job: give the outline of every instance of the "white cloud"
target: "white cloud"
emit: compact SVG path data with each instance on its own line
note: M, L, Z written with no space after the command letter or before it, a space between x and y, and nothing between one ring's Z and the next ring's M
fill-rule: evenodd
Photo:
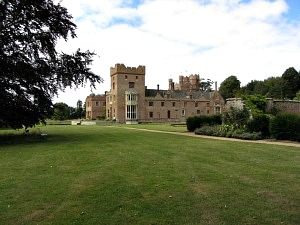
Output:
M209 78L220 83L230 75L236 75L243 85L254 79L262 80L272 76L280 76L288 67L292 66L299 70L300 46L300 21L287 20L288 6L284 0L269 1L265 0L254 0L245 2L240 0L148 0L136 7L130 8L131 2L119 0L114 1L110 0L63 0L61 4L66 6L76 21L78 38L64 43L60 42L57 48L67 51L73 51L78 48L94 50L101 57L94 60L93 71L105 78L105 83L98 85L94 93L103 93L110 89L110 83L109 68L116 63L123 63L128 66L146 65L146 85L150 88L156 88L156 84L160 84L161 88L168 88L168 79L173 78L176 82L179 74L188 75L192 73L196 73L205 78ZM83 88L75 91L69 90L54 101L62 101L74 106L78 99L84 100L90 92L89 88Z

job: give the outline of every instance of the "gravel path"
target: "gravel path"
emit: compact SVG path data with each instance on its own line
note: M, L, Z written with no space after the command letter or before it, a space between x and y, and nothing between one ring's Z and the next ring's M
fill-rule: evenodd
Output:
M285 141L269 140L244 140L232 138L218 137L213 136L197 135L191 132L182 133L178 132L161 131L157 130L144 129L140 128L127 127L123 127L121 128L136 130L147 131L149 132L164 133L177 135L194 137L199 138L213 139L218 140L233 141L237 142L254 143L269 144L276 145L289 146L296 147L300 147L300 143L298 142Z

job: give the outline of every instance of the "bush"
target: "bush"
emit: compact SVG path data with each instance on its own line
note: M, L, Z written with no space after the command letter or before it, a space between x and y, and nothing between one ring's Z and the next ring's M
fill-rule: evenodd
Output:
M218 136L217 134L219 133L220 127L221 126L202 126L201 128L197 128L195 131L195 134L203 135L214 136Z
M232 138L236 138L246 140L261 140L262 138L262 133L260 132L246 132L245 130L241 129L236 129L232 126L225 125L219 126L221 125L217 125L215 126L204 126L195 130L195 134L212 136L225 137Z
M196 129L201 127L205 125L214 125L221 124L222 122L222 120L221 115L216 115L210 116L206 115L203 115L199 116L189 117L186 122L188 131L192 132L196 130Z
M285 140L300 141L300 116L295 114L280 114L271 119L270 124L270 130L271 134L275 139L280 140Z
M248 132L242 131L244 132L237 132L232 134L233 139L234 138L246 140L261 140L262 138L262 133L260 132Z
M242 108L244 109L240 109L232 107L230 109L225 111L223 114L223 121L225 124L234 125L238 128L238 127L242 127L246 124L250 117L250 115L249 110L245 107Z
M270 134L269 129L270 119L268 115L264 114L256 114L256 116L255 114L251 120L250 119L247 125L248 130L252 133L255 132L261 132L261 135L264 137L268 137Z

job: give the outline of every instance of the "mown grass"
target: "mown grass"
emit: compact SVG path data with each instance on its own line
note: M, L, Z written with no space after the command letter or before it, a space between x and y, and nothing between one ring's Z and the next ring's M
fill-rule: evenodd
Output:
M300 224L300 188L299 183L300 177L299 148L251 143L212 140L136 130L125 129L121 126L48 126L39 128L36 133L47 133L47 136L34 135L25 138L7 131L0 130L1 141L0 146L0 224L231 224Z

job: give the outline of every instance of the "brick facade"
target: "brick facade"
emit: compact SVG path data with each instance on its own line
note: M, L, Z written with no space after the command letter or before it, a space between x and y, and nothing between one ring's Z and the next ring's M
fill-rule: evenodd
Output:
M106 99L105 95L90 95L89 97L88 95L85 102L86 106L86 119L90 120L91 119L93 120L105 117L106 111Z
M131 67L127 67L123 64L116 64L115 67L111 67L110 70L111 88L109 92L106 92L106 118L108 119L115 120L121 123L158 122L184 122L188 117L198 115L211 115L221 113L223 112L225 103L218 91L209 91L205 92L200 90L200 79L199 75L190 75L189 77L179 76L179 83L175 84L172 79L169 79L169 90L160 90L158 84L156 89L148 89L145 85L145 78L146 70L145 66Z

